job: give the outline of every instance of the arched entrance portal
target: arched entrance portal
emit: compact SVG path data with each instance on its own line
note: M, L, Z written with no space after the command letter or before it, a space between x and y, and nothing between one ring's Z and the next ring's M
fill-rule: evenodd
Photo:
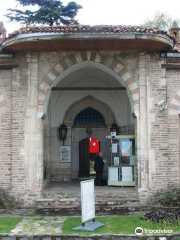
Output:
M69 69L69 72L54 86L61 87L61 91L51 91L46 117L44 121L44 165L47 174L46 178L50 181L68 181L79 178L79 172L80 168L79 163L79 143L81 140L90 137L89 130L91 131L91 136L95 137L100 140L102 150L105 154L106 158L110 160L110 149L108 144L110 144L106 138L106 136L110 134L110 128L114 121L118 124L120 133L123 134L134 134L134 119L132 115L132 104L129 100L129 95L128 91L118 91L114 90L110 91L106 90L98 91L89 90L88 87L121 87L120 81L111 73L114 72L99 64L88 62L85 63L79 64L79 68ZM104 117L104 124L102 127L95 125L89 128L81 123L78 127L75 123L76 116L87 108L91 108L99 112ZM64 122L68 128L68 135L64 142L64 145L70 148L71 159L62 163L60 155L61 154L60 149L63 144L62 140L59 137L59 127ZM62 87L87 87L87 90L79 91L72 91L62 90ZM107 172L108 162L105 168L106 176Z

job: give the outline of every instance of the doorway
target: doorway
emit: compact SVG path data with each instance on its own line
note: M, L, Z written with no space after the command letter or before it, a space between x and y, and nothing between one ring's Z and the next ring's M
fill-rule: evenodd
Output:
M90 176L90 162L89 158L90 160L89 145L89 138L84 138L86 139L82 139L79 143L79 177L82 178L87 178L85 177L89 178Z
M96 175L94 169L94 160L97 153L89 153L89 139L91 138L84 138L86 139L82 139L79 143L79 177L82 178L88 178Z

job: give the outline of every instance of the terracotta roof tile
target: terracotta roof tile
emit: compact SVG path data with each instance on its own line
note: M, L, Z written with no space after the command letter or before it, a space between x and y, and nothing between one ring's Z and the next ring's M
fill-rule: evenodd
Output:
M124 26L116 25L112 26L108 25L109 26L103 25L92 26L86 25L70 25L68 26L40 26L28 27L24 27L10 34L8 38L12 38L16 36L21 34L36 33L64 33L74 34L78 33L83 34L103 34L108 33L106 34L126 33L144 33L161 34L166 35L171 38L174 39L168 35L167 32L158 30L155 28L148 28L137 26Z
M167 58L167 60L166 60L168 64L180 64L180 59L178 58Z

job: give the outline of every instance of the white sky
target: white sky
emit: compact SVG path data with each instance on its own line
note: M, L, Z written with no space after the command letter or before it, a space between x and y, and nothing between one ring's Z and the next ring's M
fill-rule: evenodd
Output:
M162 0L61 0L65 4L71 1L74 1L82 5L83 9L78 12L77 18L80 24L99 25L138 25L148 18L152 17L156 11L166 12L170 16L175 19L176 18L180 18L180 0L174 0L170 1ZM6 13L6 9L11 8L16 8L17 2L14 0L1 0L0 7L0 18L4 23L8 33L10 33L20 28L20 24L12 22L8 22L4 15Z

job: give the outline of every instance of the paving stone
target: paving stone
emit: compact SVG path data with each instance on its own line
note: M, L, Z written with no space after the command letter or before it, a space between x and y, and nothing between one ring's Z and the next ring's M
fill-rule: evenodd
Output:
M22 233L34 234L35 233L41 234L49 232L47 233L62 233L61 227L66 219L66 217L49 217L51 216L44 217L43 221L42 219L38 220L38 216L35 218L27 217L22 220L23 221L19 223L16 228L11 231L11 232L15 234ZM12 239L8 239L6 240L11 240ZM5 240L7 239L3 239Z
M16 240L16 238L14 237L2 237L1 240Z

